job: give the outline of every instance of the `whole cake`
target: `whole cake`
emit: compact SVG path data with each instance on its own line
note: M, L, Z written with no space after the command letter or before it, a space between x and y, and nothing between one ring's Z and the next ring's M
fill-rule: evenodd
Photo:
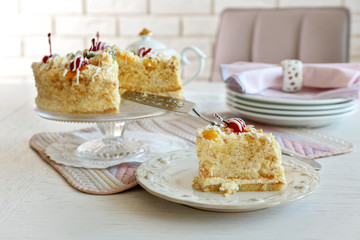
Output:
M137 53L132 50L125 49L121 49L116 46L111 46L104 42L99 41L99 34L96 42L93 38L91 48L62 56L56 54L52 55L51 46L51 37L49 33L50 55L45 56L41 62L34 62L32 65L38 95L35 100L38 107L48 111L62 113L77 113L92 114L115 113L119 112L119 104L121 100L121 94L128 90L136 91L180 98L182 97L182 88L181 81L180 62L177 57L170 58L161 53L154 53L149 49L141 48Z
M282 161L281 147L272 134L267 134L260 130L255 129L253 126L246 125L244 121L238 118L223 120L224 124L220 127L210 125L198 130L196 143L197 155L199 159L199 176L195 177L193 186L199 190L207 192L220 192L226 195L240 191L276 191L281 189L286 183Z

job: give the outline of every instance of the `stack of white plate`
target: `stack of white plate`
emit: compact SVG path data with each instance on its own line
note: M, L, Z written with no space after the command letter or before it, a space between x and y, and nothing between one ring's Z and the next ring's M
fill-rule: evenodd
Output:
M272 98L265 98L260 96L243 94L239 93L227 88L227 104L233 111L238 112L241 117L263 123L267 124L283 126L312 127L318 127L326 125L340 118L352 114L358 110L357 100L352 99L338 98L330 99L308 100L280 99Z

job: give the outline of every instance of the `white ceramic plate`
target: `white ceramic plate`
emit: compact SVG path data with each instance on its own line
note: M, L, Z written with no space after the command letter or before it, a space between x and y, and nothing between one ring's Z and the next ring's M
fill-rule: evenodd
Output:
M310 105L289 105L285 103L280 104L276 103L259 102L251 100L238 97L235 96L232 92L228 91L226 96L232 98L234 102L245 105L254 107L270 109L282 110L303 111L326 110L339 109L348 107L353 105L358 101L353 99L347 99L349 100L343 102L332 104Z
M282 104L291 105L314 105L333 104L348 101L348 99L344 98L323 99L314 99L310 100L296 99L284 99L264 97L256 95L244 94L239 93L228 88L227 87L227 91L231 93L237 97L244 99L246 99L259 102L272 103ZM272 90L275 91L277 90Z
M274 109L270 109L258 107L249 106L238 102L237 99L235 99L228 95L227 98L227 102L233 106L238 107L242 109L259 113L269 114L276 115L299 116L320 116L325 115L338 114L348 112L353 110L358 107L357 106L357 102L355 101L349 106L335 109L321 110L316 110L312 111L306 110L288 110Z
M207 192L203 192L196 190L192 187L192 180L198 173L198 161L195 150L180 150L159 155L140 165L136 173L137 179L140 185L149 192L161 198L174 202L201 209L210 211L231 212L238 212L251 211L281 205L292 201L297 200L310 194L317 188L320 183L320 175L309 165L293 158L287 156L283 156L283 164L287 183L281 191L259 192L238 192L227 197L219 193Z
M319 127L327 125L336 120L352 114L356 112L357 108L347 112L338 114L318 116L298 116L276 115L258 113L251 111L246 110L232 105L231 103L227 102L230 109L238 113L241 117L252 120L262 123L274 125L278 126L301 127Z

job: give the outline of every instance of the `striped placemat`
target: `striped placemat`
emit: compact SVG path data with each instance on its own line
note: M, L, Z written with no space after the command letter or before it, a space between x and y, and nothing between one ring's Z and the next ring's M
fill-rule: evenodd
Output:
M34 135L30 141L30 146L37 152L43 160L50 164L71 186L80 191L91 194L98 194L102 195L118 193L138 185L135 178L135 171L141 162L128 162L104 169L96 169L72 167L58 164L53 161L45 154L45 150L48 145L69 134L68 132L58 133L47 132ZM348 152L353 149L353 145L349 142L320 132L312 129L303 129L283 128L267 126L249 122L257 128L261 128L266 132L272 132L282 147L289 151L304 157L311 158L316 158L329 156ZM130 122L127 128L128 132L135 131L143 131L151 133L157 133L168 134L180 138L189 143L189 146L195 147L195 143L196 139L195 134L196 129L206 125L204 121L188 116L181 116L172 119L166 118L147 119L138 121ZM83 132L96 131L95 127L78 130ZM226 113L221 114L226 117Z

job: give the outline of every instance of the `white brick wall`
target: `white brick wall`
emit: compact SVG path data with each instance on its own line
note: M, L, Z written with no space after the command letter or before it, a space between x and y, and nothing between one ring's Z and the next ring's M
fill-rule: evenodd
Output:
M211 70L213 46L220 14L223 9L231 7L263 7L261 8L308 6L346 6L351 9L352 17L351 61L360 61L360 0L230 0L60 0L11 0L2 5L0 9L0 45L5 46L0 53L0 82L19 81L33 81L31 69L31 62L41 60L42 56L49 53L46 34L50 31L53 35L53 52L64 54L89 47L91 38L95 36L96 32L100 31L102 40L125 47L134 41L138 39L137 34L145 26L154 32L154 38L179 52L186 46L191 45L197 46L208 55L205 68L199 80L208 80ZM192 75L197 69L196 54L189 54L189 59L195 63L184 69L184 77L186 78Z
M345 0L345 6L349 8L354 12L358 13L359 15L360 11L360 1L358 0Z
M208 0L150 0L150 12L154 14L209 14L211 10L211 7L212 1Z
M74 52L78 49L84 49L90 46L90 40L86 46L83 39L78 37L57 37L52 39L52 43L53 53L57 53L61 55L64 55L70 52ZM31 57L35 57L41 59L45 55L49 55L49 50L48 39L44 37L27 37L23 39L24 55Z
M183 18L183 35L186 36L214 36L216 33L218 21L218 17L212 16L187 16Z
M51 15L56 14L81 14L82 12L82 0L63 0L59 1L43 0L20 0L20 9L22 13L45 14Z
M126 0L88 0L86 5L86 9L87 13L108 14L112 14L116 13L121 14L125 13L130 14L145 14L147 10L147 4L146 0L130 0L132 1Z
M0 56L3 57L21 57L22 52L21 43L21 39L18 37L0 37L0 46L3 46L1 51L0 52Z
M18 8L19 6L18 1L7 1L5 5L5 3L3 3L0 8L0 13L3 14L14 14L18 12Z
M357 56L358 58L360 55L360 37L355 37L351 39L351 51L353 54L353 56Z
M352 22L351 31L352 35L359 35L360 37L360 15L354 15L356 16L352 16Z
M116 24L117 20L112 17L106 17L84 16L62 16L58 17L55 17L55 30L56 34L70 36L77 36L81 35L83 36L87 36L91 34L95 34L98 31L100 31L102 35L108 36L112 36L116 35Z
M0 35L4 36L13 36L24 37L30 35L40 35L50 31L52 31L52 21L51 17L47 16L42 16L22 14L15 14L13 15L0 15Z
M25 76L29 76L32 74L31 65L31 64L34 60L33 58L25 57L10 57L8 58L0 58L0 66L2 66L0 73L0 77L4 80L9 80L6 78L10 76L13 77L17 77L17 78Z
M144 27L150 29L158 36L179 36L180 32L180 20L178 17L166 16L160 16L156 17L152 16L138 16L134 17L121 17L120 20L119 29L120 35L125 36L136 36Z

